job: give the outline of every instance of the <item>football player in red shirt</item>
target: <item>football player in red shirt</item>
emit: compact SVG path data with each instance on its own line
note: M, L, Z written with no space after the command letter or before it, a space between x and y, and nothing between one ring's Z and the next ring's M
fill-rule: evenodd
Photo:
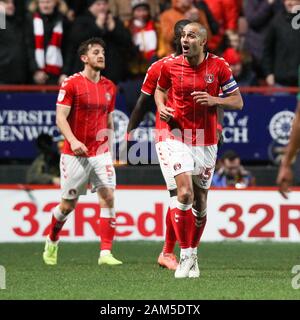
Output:
M224 59L204 51L207 40L207 31L203 26L197 23L191 23L184 27L181 38L183 54L165 63L162 67L155 96L155 100L162 120L168 122L169 136L166 140L170 154L171 169L177 185L177 202L173 220L176 236L181 248L180 261L175 273L175 278L196 277L200 275L197 257L197 250L206 222L207 193L210 186L217 155L217 107L238 110L243 108L243 101L237 85L234 79L228 65ZM167 93L171 89L173 99L168 99ZM220 87L224 95L223 99L219 97Z
M105 44L101 38L93 38L81 43L78 52L84 65L83 71L75 74L66 79L62 84L58 95L56 119L57 125L65 138L65 142L60 163L62 196L60 204L52 210L52 220L50 232L47 238L43 255L44 262L49 265L57 265L57 257L59 233L67 219L68 215L74 210L80 195L86 194L88 182L92 184L92 192L97 192L101 209L100 220L100 230L101 246L98 264L118 265L123 263L114 258L111 252L115 229L114 191L116 183L115 172L112 159L113 114L116 96L116 86L108 79L102 76L101 72L105 66Z
M167 129L167 123L160 120L159 114L157 111L156 116L155 130L156 136L156 150L162 173L168 190L170 194L170 202L166 217L166 226L165 241L163 249L158 258L158 264L171 270L176 270L178 263L174 253L174 249L176 242L176 237L171 218L171 210L175 209L177 196L176 184L168 163L168 153L165 146L165 138L162 131ZM162 66L168 59L172 59L182 53L182 49L180 41L181 34L183 27L192 21L184 19L177 22L174 27L174 37L175 53L169 56L163 58L153 63L149 68L146 75L141 89L141 93L138 99L135 107L131 115L127 129L128 136L132 135L132 130L136 129L147 111L149 111L153 102L153 98Z

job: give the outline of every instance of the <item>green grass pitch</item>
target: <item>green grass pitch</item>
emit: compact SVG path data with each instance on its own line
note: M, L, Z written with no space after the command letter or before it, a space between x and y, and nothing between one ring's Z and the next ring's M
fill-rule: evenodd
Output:
M219 243L202 243L199 251L201 274L200 279L174 279L173 272L158 267L156 260L162 246L161 242L116 242L114 249L115 256L123 260L124 265L115 267L97 266L98 250L98 243L66 243L60 242L58 265L53 267L44 265L42 259L43 243L19 244L0 244L0 264L6 268L6 290L0 290L0 299L129 299L224 299L300 299L300 290L293 289L291 284L293 276L292 271L293 265L300 265L300 255L299 244L262 242L258 243L225 242Z

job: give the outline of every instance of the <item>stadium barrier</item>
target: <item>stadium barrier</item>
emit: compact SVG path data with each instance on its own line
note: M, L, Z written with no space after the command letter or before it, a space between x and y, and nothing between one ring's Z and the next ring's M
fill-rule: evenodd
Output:
M293 188L288 200L283 199L276 188L263 188L254 187L245 189L226 189L214 188L210 191L208 199L208 221L203 237L203 241L221 241L228 240L253 241L266 240L296 242L300 242L300 188ZM56 206L60 198L60 191L57 187L49 186L17 185L0 185L0 192L1 203L0 220L1 229L0 236L0 242L28 242L43 241L49 232L49 228L51 209ZM117 186L115 199L117 219L116 228L116 240L163 240L165 228L165 216L168 206L168 193L163 186ZM98 205L96 195L88 191L87 195L81 197L74 214L70 216L61 234L63 241L97 241L100 209Z
M244 99L244 107L242 111L225 111L224 116L223 134L224 144L219 151L220 156L226 149L232 149L241 155L242 161L269 162L277 164L280 158L283 149L287 143L296 104L296 93L300 88L254 87L241 87ZM55 104L57 97L58 86L35 86L25 85L23 86L0 86L0 157L7 160L24 159L31 160L35 158L37 152L34 141L40 133L47 133L60 140L60 133L55 122ZM134 133L130 146L135 145L131 159L131 163L137 163L150 164L157 163L157 159L154 144L154 131L155 117L154 113L155 109L153 104L153 110L146 115L139 127ZM120 149L118 154L123 154L126 149L124 145L125 135L130 115L130 111L133 106L129 106L124 93L121 89L117 96L116 107L114 114L115 130L115 146ZM138 157L134 150L138 149L143 150Z

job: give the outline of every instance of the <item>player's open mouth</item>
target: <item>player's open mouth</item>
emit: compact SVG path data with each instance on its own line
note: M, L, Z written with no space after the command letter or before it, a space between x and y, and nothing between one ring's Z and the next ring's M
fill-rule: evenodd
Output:
M185 54L189 52L189 46L187 45L182 45L183 53Z

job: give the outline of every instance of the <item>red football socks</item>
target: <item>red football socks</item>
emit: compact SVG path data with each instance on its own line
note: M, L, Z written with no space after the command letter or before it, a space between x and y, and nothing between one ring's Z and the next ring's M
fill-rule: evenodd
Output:
M206 223L207 219L206 213L206 209L201 212L198 211L194 209L192 209L193 216L193 220L191 236L191 243L190 247L193 248L197 248L200 242Z
M50 240L54 242L59 240L59 234L61 230L67 219L67 215L64 215L61 211L58 204L58 206L55 207L52 212L52 218L51 223L50 232L49 236Z
M172 221L172 211L174 211L174 209L170 209L170 207L169 207L167 212L166 219L166 230L165 241L163 249L163 253L165 254L169 254L174 252L174 248L176 243L176 236Z
M192 209L192 204L186 205L181 203L177 201L177 206L173 211L173 224L176 236L179 243L181 249L188 249L190 246L190 239L191 229L193 222Z
M99 228L100 226L100 234L101 244L100 249L103 250L109 250L111 251L113 241L115 233L116 221L114 213L114 209L110 208L101 208L100 221Z

